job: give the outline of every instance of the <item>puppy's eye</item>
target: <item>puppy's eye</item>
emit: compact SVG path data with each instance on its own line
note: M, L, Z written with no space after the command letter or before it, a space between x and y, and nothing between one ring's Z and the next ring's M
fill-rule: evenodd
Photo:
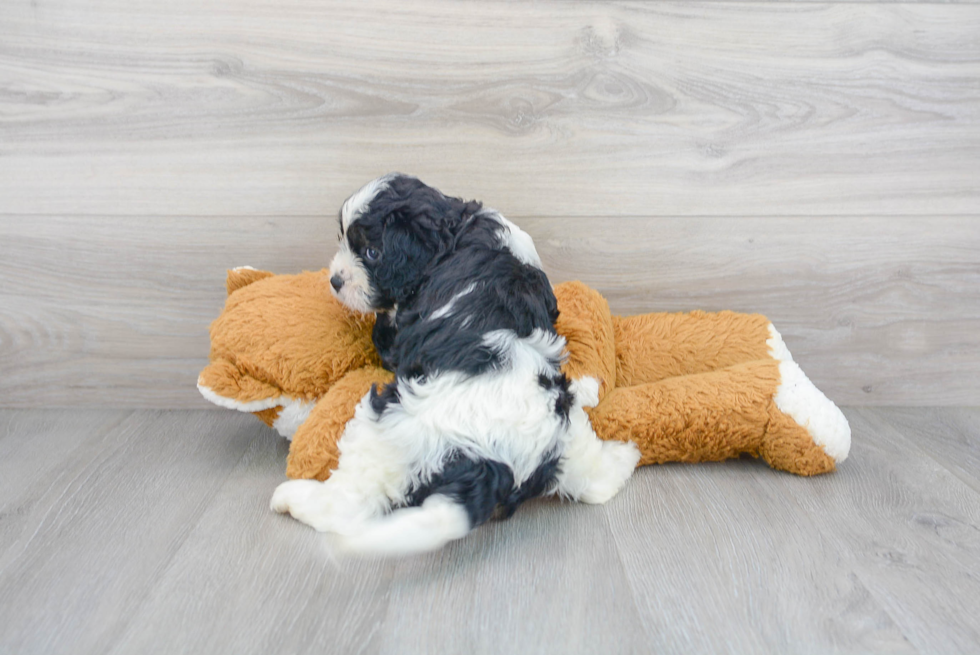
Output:
M381 254L376 248L368 247L364 252L364 256L367 260L372 262L377 260Z

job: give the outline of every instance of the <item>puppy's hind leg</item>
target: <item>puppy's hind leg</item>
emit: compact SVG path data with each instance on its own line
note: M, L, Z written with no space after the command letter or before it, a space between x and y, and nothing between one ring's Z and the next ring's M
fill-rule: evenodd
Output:
M576 401L569 414L569 436L561 461L557 492L578 501L593 504L605 503L618 493L633 472L640 458L640 452L633 442L603 441L597 438L583 406L594 406L598 401L598 382L593 378L587 377L572 382L572 390L575 394Z
M340 442L341 456L338 467L327 481L293 480L280 484L274 492L270 504L272 511L288 514L319 531L341 534L352 534L360 530L365 523L385 513L393 503L400 500L408 485L408 472L395 449L379 437L379 428L373 419L355 415L349 424Z

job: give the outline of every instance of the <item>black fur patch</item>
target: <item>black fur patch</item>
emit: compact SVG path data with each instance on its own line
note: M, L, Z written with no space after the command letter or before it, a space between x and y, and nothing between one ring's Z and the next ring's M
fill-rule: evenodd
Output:
M389 312L380 312L376 314L376 319L372 334L372 339L384 367L390 371L394 371L394 356L396 329L395 324Z
M468 375L479 375L500 365L500 354L484 343L484 336L489 332L502 329L511 331L520 337L527 337L536 329L554 333L551 309L557 305L546 276L537 268L523 264L505 250L474 247L460 251L434 265L420 285L420 291L399 310L396 319L395 359L398 376L409 376L406 363L413 362L428 377L440 371L461 371ZM464 295L456 296L472 285L472 290ZM451 307L447 314L439 315L447 306Z
M538 384L544 389L549 391L554 390L558 390L558 396L555 402L555 412L561 419L566 426L569 422L569 415L575 399L573 394L570 390L570 381L564 373L559 373L555 375L548 375L543 373L538 375Z
M470 527L474 528L493 518L509 518L524 501L545 494L553 488L559 472L559 457L555 455L547 456L530 477L519 487L515 485L513 473L508 466L498 461L472 458L456 453L446 462L441 471L426 484L412 491L405 506L418 506L429 496L435 494L445 495L464 507L470 520Z
M371 389L369 402L376 415L380 416L389 405L400 403L400 396L396 383L389 383L379 390L378 385L374 384Z

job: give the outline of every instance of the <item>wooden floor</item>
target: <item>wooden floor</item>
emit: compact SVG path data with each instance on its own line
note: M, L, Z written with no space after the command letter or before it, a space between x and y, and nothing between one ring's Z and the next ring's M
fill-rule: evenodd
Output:
M0 653L681 653L980 652L980 409L847 408L854 434L852 454L836 474L808 479L777 473L751 459L715 464L641 468L622 494L602 508L547 500L525 505L512 520L488 525L438 554L397 561L334 560L323 536L266 508L271 492L283 476L287 444L247 414L190 410L0 410Z

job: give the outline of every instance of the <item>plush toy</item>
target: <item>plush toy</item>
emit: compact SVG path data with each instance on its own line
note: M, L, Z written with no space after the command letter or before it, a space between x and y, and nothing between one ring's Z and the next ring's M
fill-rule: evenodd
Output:
M578 281L555 286L560 316L555 328L566 338L568 355L564 370L572 379L590 375L600 381L600 402L587 410L599 438L635 441L642 454L641 464L722 460L746 454L764 459L771 467L803 476L829 472L849 454L850 430L844 415L804 375L770 322L763 316L727 312L657 313L626 317L613 316L603 296ZM373 316L352 313L331 296L327 271L282 275L241 267L227 273L228 296L223 313L212 323L210 363L199 376L198 387L204 397L220 406L253 413L292 441L287 464L287 477L326 479L338 461L337 443L359 400L375 384L386 384L393 376L382 368L371 341Z

